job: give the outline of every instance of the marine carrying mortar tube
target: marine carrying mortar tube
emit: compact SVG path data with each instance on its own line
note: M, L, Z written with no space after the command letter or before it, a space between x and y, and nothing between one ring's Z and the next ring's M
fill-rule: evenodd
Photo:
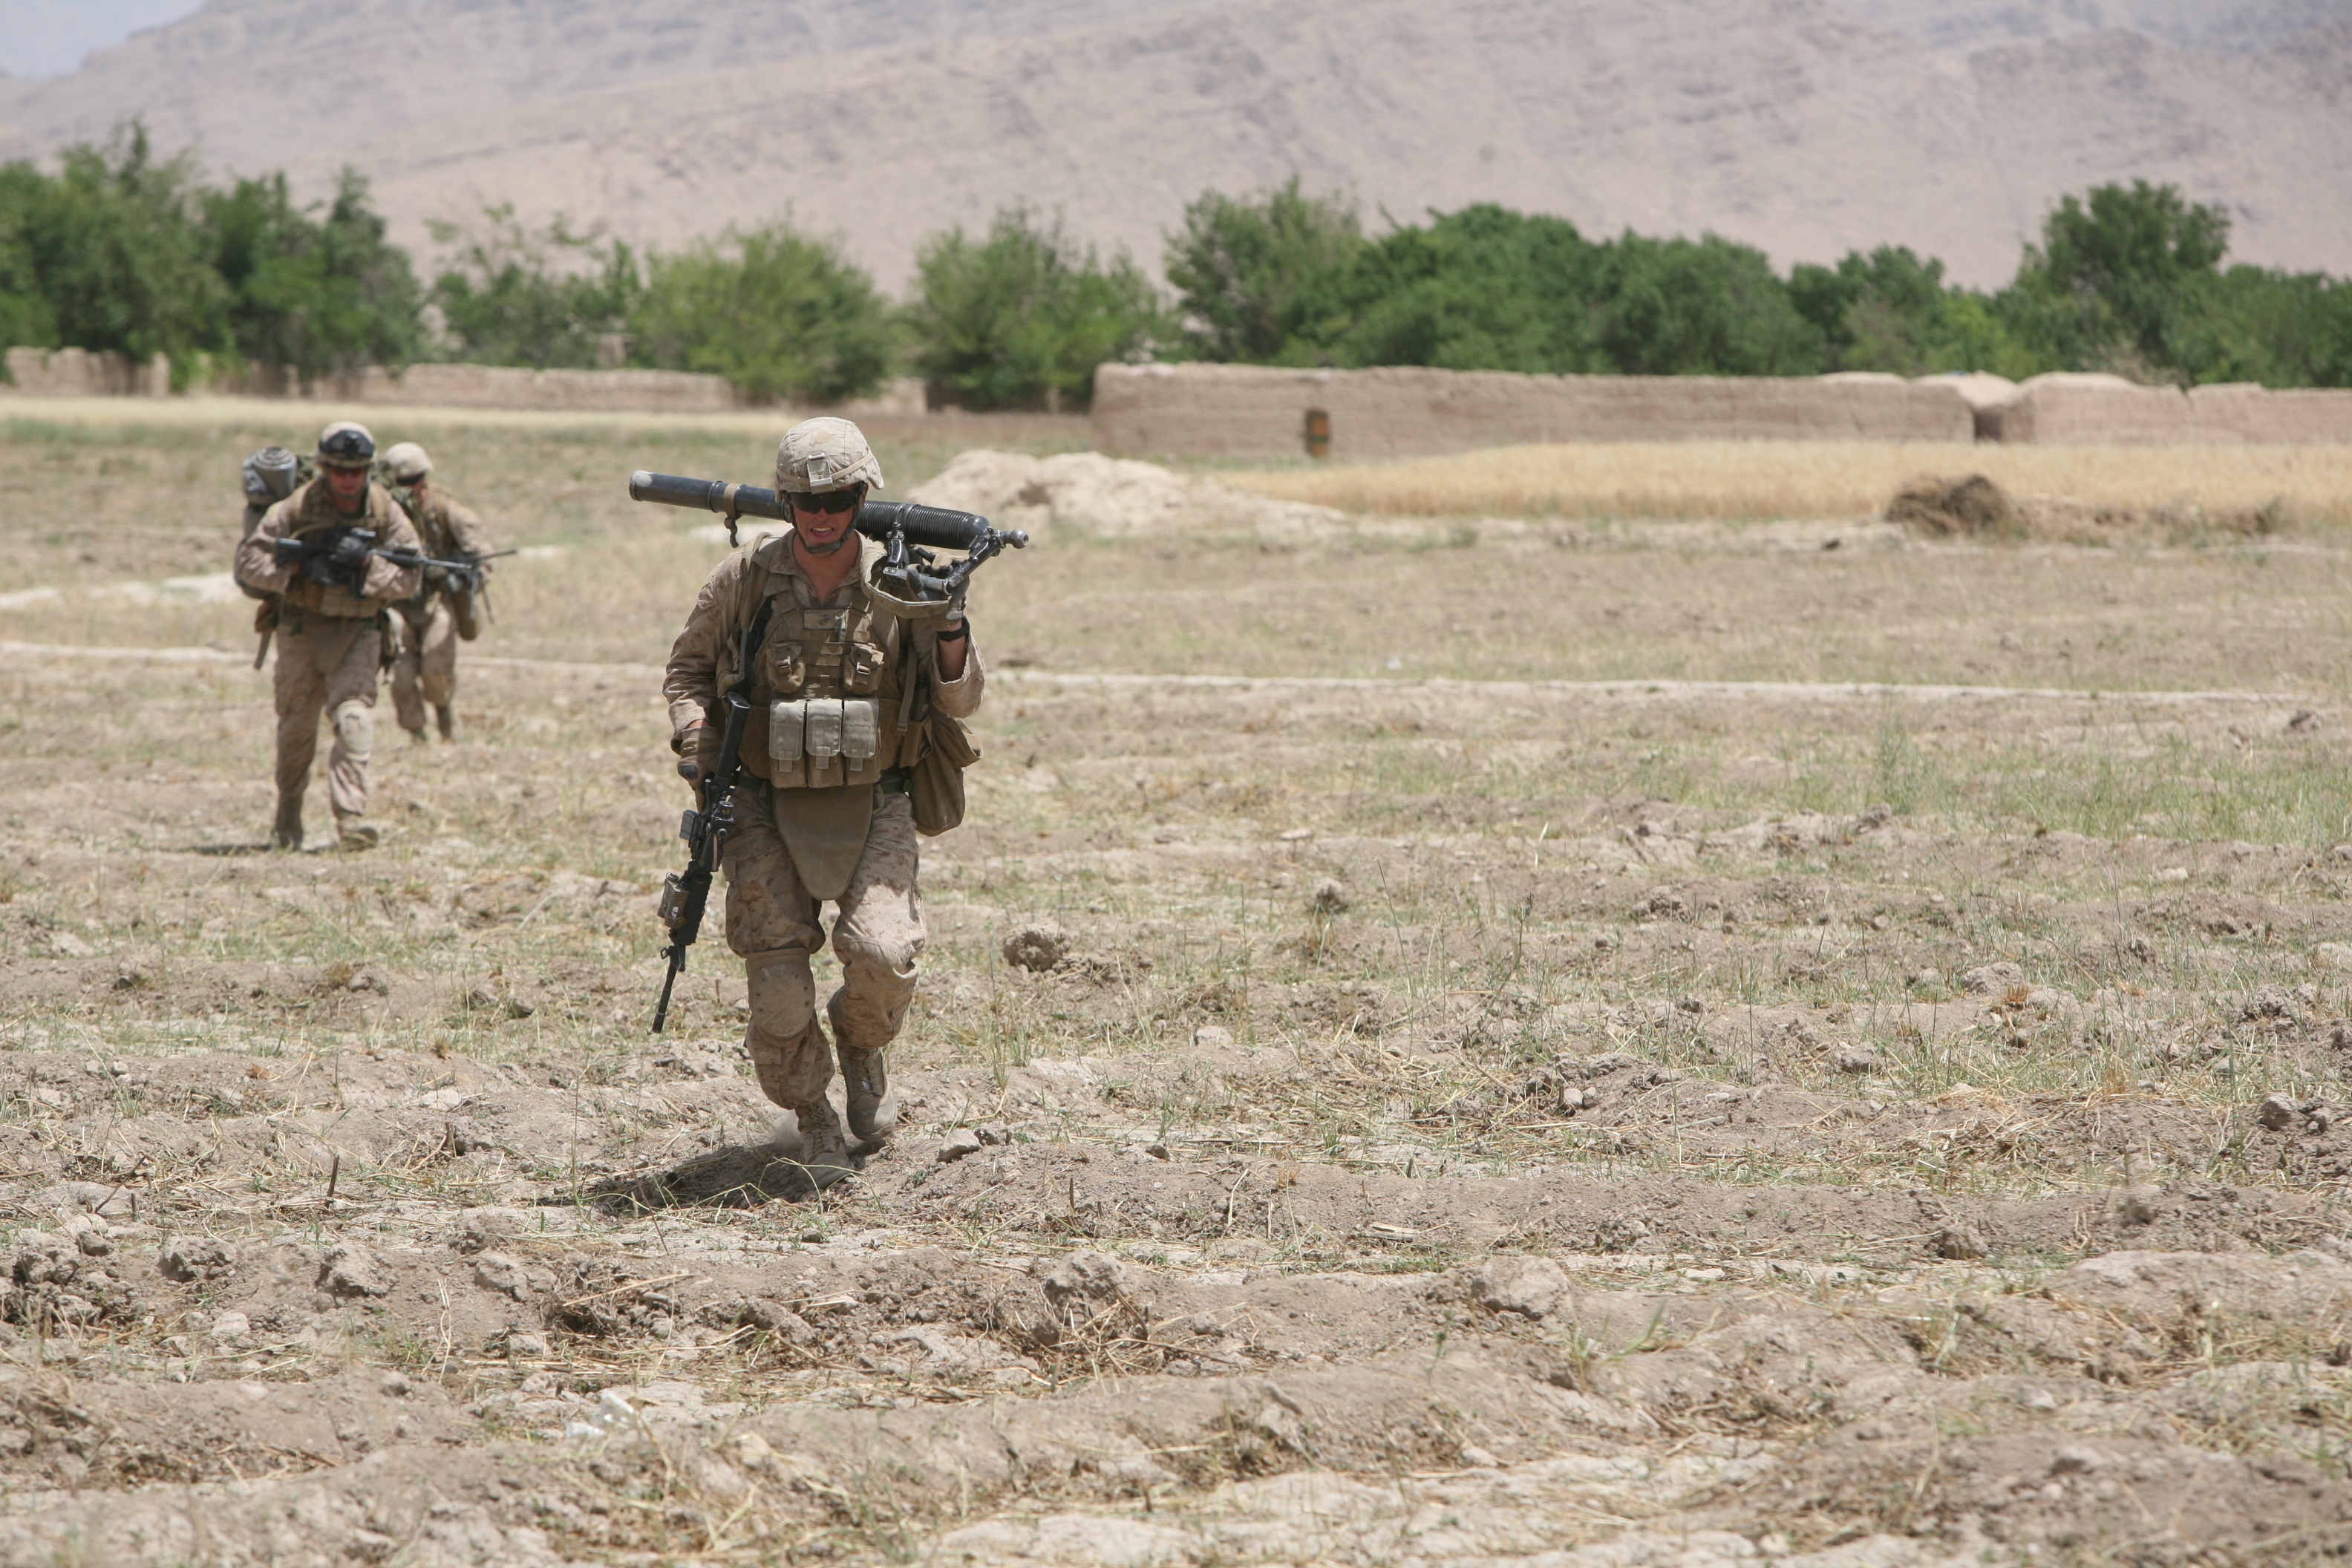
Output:
M629 491L632 500L709 510L790 522L790 505L774 489L636 470L630 476ZM909 544L964 552L993 530L986 518L969 512L911 502L866 500L855 518L858 532L886 542L895 528L902 527ZM1017 547L1026 542L1026 534L1013 530L1003 536Z

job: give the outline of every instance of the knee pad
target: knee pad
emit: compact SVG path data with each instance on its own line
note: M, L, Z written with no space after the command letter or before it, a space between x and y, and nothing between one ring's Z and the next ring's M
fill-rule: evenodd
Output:
M334 712L332 722L338 742L353 760L365 761L371 753L373 738L373 710L362 702L352 700L340 705Z
M756 1037L778 1046L797 1042L805 1035L814 1020L814 980L807 954L795 952L752 954L748 961L750 1024Z
M862 978L870 976L887 985L894 981L911 989L919 960L926 943L919 938L878 935L868 930L848 927L836 930L833 943L834 953L842 964L845 974L854 971Z

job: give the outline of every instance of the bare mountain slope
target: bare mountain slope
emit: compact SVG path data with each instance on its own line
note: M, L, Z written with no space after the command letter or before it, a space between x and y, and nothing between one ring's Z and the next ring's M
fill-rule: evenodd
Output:
M287 102L198 88L199 75L112 101L215 125L242 115L246 166L284 162L315 188L347 161L370 173L404 241L421 245L425 217L465 217L495 200L660 245L791 210L804 226L840 232L887 285L902 281L922 236L1019 198L1065 212L1074 232L1159 260L1161 233L1202 188L1250 189L1300 173L1311 187L1347 185L1402 218L1483 199L1569 216L1590 231L1719 232L1762 245L1783 263L1893 241L1941 256L1969 282L2005 279L2052 199L2104 180L2143 175L2231 205L2242 258L2341 270L2352 250L2352 31L2313 34L2272 52L2205 55L2113 30L1959 54L1937 50L1815 0L1305 0L1170 5L891 0L854 25L924 39L846 51L806 5L776 13L640 6L597 33L555 0L417 0L454 40L536 16L536 45L445 44L432 70L412 39L364 68L414 83L316 131ZM315 16L308 0L217 0L189 25ZM446 102L454 83L473 108L415 124L394 100L402 91ZM790 52L756 68L713 68L739 47ZM671 66L647 52L674 31ZM165 51L176 28L138 43ZM1114 19L1050 30L1079 15ZM637 79L583 90L626 69Z
M903 278L919 237L951 222L976 224L1009 198L1064 208L1076 230L1158 260L1160 233L1203 186L1245 189L1302 173L1310 186L1348 184L1400 216L1484 199L1569 216L1591 231L1721 232L1761 244L1784 261L1896 240L1944 258L1969 281L2003 279L2051 199L2101 180L2144 174L2232 205L2242 257L2337 268L2352 251L2352 120L2331 107L2352 68L2352 37L2316 56L2217 57L2175 50L2133 33L2103 33L1959 57L1934 52L1809 0L1596 0L1570 9L1549 0L1481 0L1436 14L1422 0L1312 0L1280 9L1246 0L1045 38L904 47L702 78L695 106L665 85L616 89L335 150L377 174L386 205L404 216L464 215L491 198L599 219L628 237L659 243L792 207L803 223L844 232L885 280ZM821 119L778 113L780 100L830 89Z
M862 0L849 6L806 0L380 0L356 6L333 0L211 0L192 16L95 54L68 77L0 81L0 156L16 156L58 142L101 138L123 114L140 112L168 147L196 141L213 163L247 172L288 163L299 150L334 147L449 116L486 112L623 84L659 81L684 112L700 108L699 76L711 71L919 40L1021 37L1091 25L1192 3L1188 0Z
M2132 29L2178 47L2229 52L2254 52L2282 45L2301 32L2345 20L2347 13L2347 0L1832 0L1840 9L1938 47L1977 48L2006 42L2059 37L2105 29Z

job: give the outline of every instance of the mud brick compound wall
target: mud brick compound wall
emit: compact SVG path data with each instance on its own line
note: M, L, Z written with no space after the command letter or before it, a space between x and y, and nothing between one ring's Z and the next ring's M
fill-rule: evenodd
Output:
M323 379L306 387L276 367L250 367L237 372L200 377L191 393L389 405L480 408L698 413L730 412L745 405L729 384L719 376L645 370L533 370L465 364L415 364L396 375L378 366ZM0 384L0 395L59 397L161 396L170 393L171 362L162 354L142 364L118 353L18 347L6 351L9 381Z
M1328 415L1330 458L1361 460L1430 455L1517 443L1769 439L2023 443L2046 445L2352 444L2352 391L2267 391L2252 384L2179 388L2138 386L2109 375L2049 374L2016 385L1990 376L1903 378L1890 374L1846 374L1813 378L1544 376L1401 367L1352 371L1186 364L1100 367L1090 421L1096 448L1113 455L1284 458L1303 452L1309 412Z
M377 366L323 380L305 389L291 385L282 374L259 374L236 385L219 384L216 390L266 396L302 396L311 400L384 405L539 410L684 413L729 413L743 405L731 386L719 376L647 370L540 370L467 364L419 363L395 374Z
M1517 443L1708 439L1827 439L1950 442L1974 439L1974 415L1956 386L1878 375L1791 378L1550 376L1400 367L1351 371L1297 371L1251 365L1103 365L1097 374L1091 420L1096 448L1110 454L1279 458L1301 453L1309 410L1329 416L1329 458L1354 460L1419 456Z
M2324 389L2268 390L2255 384L2209 384L2188 389L2136 385L2113 376L2058 374L2036 377L2020 385L2015 395L1990 410L1989 421L2001 442L2042 445L2352 445L2352 391Z
M0 396L10 393L34 396L159 396L170 393L171 361L162 354L143 363L113 352L94 353L78 348L48 349L16 347L5 351L6 380L0 383Z

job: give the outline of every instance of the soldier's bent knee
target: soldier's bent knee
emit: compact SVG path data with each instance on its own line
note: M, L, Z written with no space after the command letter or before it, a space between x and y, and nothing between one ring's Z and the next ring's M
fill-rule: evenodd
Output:
M755 1037L781 1045L795 1041L804 1035L814 1019L814 981L807 955L797 952L752 954L747 959L750 1021Z
M365 760L372 751L373 734L373 710L362 703L353 700L340 705L335 711L332 721L337 739L347 753L355 759Z

